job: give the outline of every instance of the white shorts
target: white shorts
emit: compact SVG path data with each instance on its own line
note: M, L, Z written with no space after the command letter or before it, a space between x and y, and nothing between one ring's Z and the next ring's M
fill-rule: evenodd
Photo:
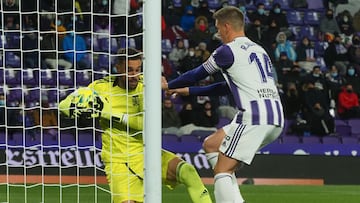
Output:
M236 123L235 118L231 123L223 127L224 133L225 131L225 136L223 140L219 150L227 156L243 162L250 165L257 151L261 148L275 140L280 134L282 130L282 127L271 125L254 125L242 124Z

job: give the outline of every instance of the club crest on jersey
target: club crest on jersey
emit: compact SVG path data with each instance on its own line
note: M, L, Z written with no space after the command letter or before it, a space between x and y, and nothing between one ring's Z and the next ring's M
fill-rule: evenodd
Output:
M139 100L140 100L138 95L134 95L136 96L132 96L132 102L134 106L139 106L140 102Z

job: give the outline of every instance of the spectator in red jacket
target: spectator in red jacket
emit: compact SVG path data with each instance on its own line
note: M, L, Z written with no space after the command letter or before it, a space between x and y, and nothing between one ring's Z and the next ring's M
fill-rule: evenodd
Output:
M338 96L338 113L339 117L343 119L358 118L360 117L360 108L358 95L353 91L353 88L351 84L346 84L341 91Z

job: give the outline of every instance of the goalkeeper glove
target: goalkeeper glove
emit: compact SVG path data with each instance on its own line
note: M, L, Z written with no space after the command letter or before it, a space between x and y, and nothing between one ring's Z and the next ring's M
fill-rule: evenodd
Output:
M104 106L104 104L100 96L95 92L88 88L81 88L74 92L73 97L71 101L70 107L70 114L74 117L82 119L86 119L97 118L101 116L101 112Z

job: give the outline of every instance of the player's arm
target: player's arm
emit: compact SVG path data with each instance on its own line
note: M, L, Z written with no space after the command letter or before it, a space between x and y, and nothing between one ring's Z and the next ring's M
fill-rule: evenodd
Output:
M227 85L226 82L220 82L205 86L195 86L180 88L167 90L169 95L178 94L184 96L194 95L195 96L219 96L226 95L231 93L230 90Z
M121 123L119 124L127 125L131 128L137 130L143 130L143 115L132 115L126 114L120 113L122 114L119 114L111 116L111 120L114 122Z
M208 59L208 60L198 67L192 70L188 71L181 75L177 78L167 83L162 83L162 87L164 90L185 87L190 86L210 75L220 70L224 70L224 71L233 65L234 61L234 56L230 47L226 45L223 45L216 49L216 50Z

